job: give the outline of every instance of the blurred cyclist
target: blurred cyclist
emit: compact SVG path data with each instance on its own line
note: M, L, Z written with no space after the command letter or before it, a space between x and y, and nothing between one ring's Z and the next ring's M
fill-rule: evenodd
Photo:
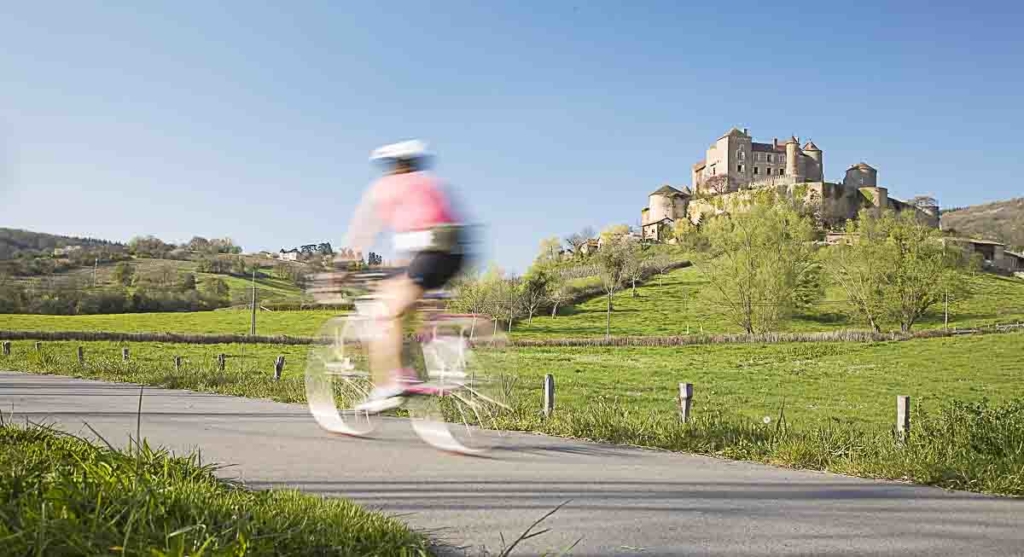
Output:
M429 157L425 143L413 140L380 147L372 152L370 160L383 164L386 174L371 185L361 201L348 230L345 245L356 253L365 253L372 245L377 235L385 229L392 230L395 250L414 254L404 274L383 281L378 291L386 308L379 324L381 332L369 347L375 386L366 400L355 409L373 412L379 412L402 405L405 394L430 394L430 390L420 382L414 370L402 366L402 317L427 291L441 288L460 271L463 265L464 230L439 180L426 170Z

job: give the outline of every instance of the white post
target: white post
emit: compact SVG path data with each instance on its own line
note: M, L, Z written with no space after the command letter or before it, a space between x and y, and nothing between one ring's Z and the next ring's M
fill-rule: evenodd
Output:
M554 379L552 374L546 374L543 382L544 394L543 411L545 417L549 417L553 411L555 404L555 388Z
M683 423L689 422L690 418L693 393L693 384L689 383L679 383L679 404L680 418Z
M278 355L275 361L274 372L274 377L275 381L280 380L282 373L284 365L285 359L283 355Z
M896 425L897 433L901 441L906 439L910 429L910 397L905 395L897 395L897 421Z

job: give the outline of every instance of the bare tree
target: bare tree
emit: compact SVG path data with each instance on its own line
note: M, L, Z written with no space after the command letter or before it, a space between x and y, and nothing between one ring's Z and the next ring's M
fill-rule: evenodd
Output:
M648 260L648 264L658 275L658 281L659 287L662 283L662 276L676 264L676 259L667 254L660 254L652 257Z
M522 282L520 294L522 310L526 312L528 319L528 323L532 324L532 318L542 304L548 300L549 274L542 270L535 270L526 276Z
M549 283L547 299L552 305L552 318L556 317L559 306L564 303L572 299L575 289L567 281L556 279L553 283Z
M597 259L601 269L601 284L607 299L606 320L606 338L610 338L610 320L612 309L612 295L620 289L625 279L628 262L628 242L620 238L616 240L606 242L602 249L597 253Z
M621 240L624 244L623 251L624 249L626 259L624 273L625 280L631 284L631 297L636 298L637 294L636 288L637 284L648 270L650 259L647 252L635 241L626 238Z
M729 177L723 174L708 177L701 182L700 189L704 192L711 194L724 194L730 192L730 182Z
M581 249L595 234L593 227L587 226L580 231L571 234L563 238L572 251L574 257L580 256Z

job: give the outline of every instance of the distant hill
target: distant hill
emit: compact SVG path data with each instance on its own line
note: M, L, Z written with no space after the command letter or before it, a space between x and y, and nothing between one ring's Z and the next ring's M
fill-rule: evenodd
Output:
M65 248L73 246L80 246L84 248L104 248L123 247L123 244L99 239L64 236L30 231L20 229L0 228L0 260L12 259L20 254L29 254L33 255L45 252L50 253L57 248Z
M954 230L960 235L1002 242L1019 250L1024 249L1024 197L1009 200L944 211L941 216L941 225L944 230Z

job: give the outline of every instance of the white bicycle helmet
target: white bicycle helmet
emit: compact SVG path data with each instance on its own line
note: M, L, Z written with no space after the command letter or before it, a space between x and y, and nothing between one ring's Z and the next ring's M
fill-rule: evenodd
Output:
M382 146L373 150L370 157L370 161L377 161L384 162L404 160L414 160L425 159L430 156L426 143L420 140L409 140Z

